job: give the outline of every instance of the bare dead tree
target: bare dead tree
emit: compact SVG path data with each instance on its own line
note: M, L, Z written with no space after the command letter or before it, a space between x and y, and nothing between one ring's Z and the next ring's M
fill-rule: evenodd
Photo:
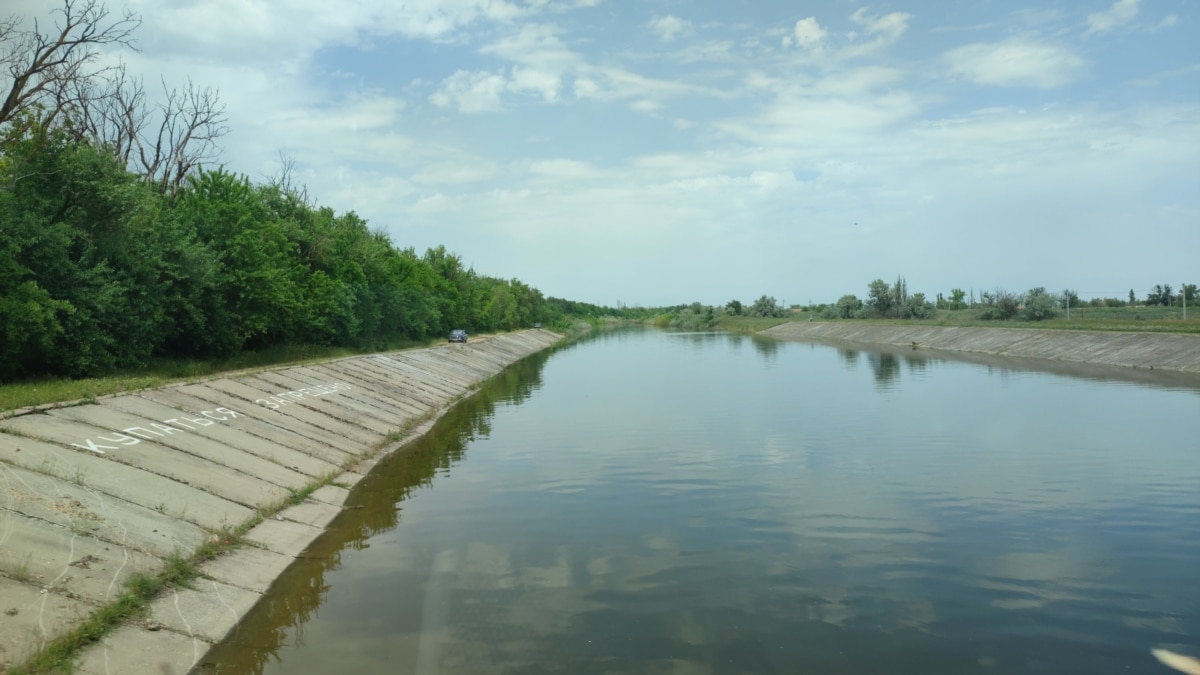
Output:
M139 173L162 193L174 193L191 172L218 155L217 140L227 132L225 110L215 89L197 87L189 80L184 88L169 88L164 81L161 101L153 105L149 102L142 80L128 75L123 64L114 68L104 77L76 83L72 91L71 130L76 136L107 149L130 170Z
M215 158L220 153L216 141L228 132L224 105L220 103L218 92L210 87L198 88L189 80L183 89L169 89L163 84L165 99L159 106L160 124L154 133L139 133L134 137L137 153L135 161L143 175L163 193L173 194L181 187L185 179L204 162ZM133 112L127 112L126 117L131 130L138 119Z
M110 71L111 67L97 66L97 46L116 44L132 47L132 34L142 20L127 9L119 18L111 18L108 9L98 0L63 0L63 6L56 10L55 30L44 33L36 20L32 29L22 29L20 18L12 17L0 22L0 119L1 125L41 105L40 119L45 124L50 124L77 102L76 95L86 88L86 84Z
M292 196L302 203L311 208L315 205L310 198L307 186L296 181L296 159L279 151L280 170L276 173L267 177L268 184L276 188L283 194Z
M112 18L100 0L64 0L56 13L55 32L43 33L36 21L31 29L22 29L20 20L15 17L0 21L0 97L0 125L28 111L38 110L36 120L46 127L56 124L78 137L110 149L124 165L141 174L162 193L175 193L190 173L218 155L217 140L228 132L225 110L215 89L198 87L189 80L183 88L169 88L164 81L162 103L150 104L142 80L130 77L124 65L98 66L98 46L116 44L132 47L132 32L141 24L140 18L126 10L120 18Z
M78 84L79 90L74 94L73 115L73 128L76 134L99 146L108 148L127 168L149 118L144 88L140 79L134 79L128 76L123 63L113 69L103 80L92 79Z

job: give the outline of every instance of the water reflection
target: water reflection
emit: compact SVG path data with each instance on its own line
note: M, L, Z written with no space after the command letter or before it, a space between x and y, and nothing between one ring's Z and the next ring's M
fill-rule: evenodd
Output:
M900 359L891 353L885 352L871 354L868 360L872 367L877 387L881 390L887 390L891 389L900 372Z
M845 364L852 369L858 365L860 352L856 350L848 349L838 349L839 354L842 358Z
M779 341L772 338L764 337L757 335L752 335L750 338L757 352L764 362L770 364L774 362L780 345Z
M414 491L431 486L436 475L449 475L451 468L463 459L470 442L488 437L497 405L521 403L540 387L543 366L553 353L578 345L566 345L558 350L549 350L519 361L485 383L477 394L460 402L437 422L433 430L386 459L360 483L347 502L346 508L313 545L283 574L227 640L212 651L200 670L209 673L262 673L286 644L305 645L305 626L314 619L330 588L325 577L342 566L343 552L369 549L373 538L397 528L402 511L396 506L410 497Z
M907 349L878 353L780 343L763 353L749 336L606 332L494 382L422 442L386 463L352 496L354 506L280 584L281 591L239 631L225 672L725 672L920 673L1145 672L1149 645L1194 645L1200 635L1200 463L1189 431L1121 423L1194 410L1194 399L1168 390L1070 379L1008 367L993 370ZM1089 421L1064 428L1062 419Z

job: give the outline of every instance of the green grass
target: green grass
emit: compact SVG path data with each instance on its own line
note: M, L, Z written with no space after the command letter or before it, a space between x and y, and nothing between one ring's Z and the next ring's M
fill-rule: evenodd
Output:
M736 316L722 316L717 320L716 329L737 332L758 332L786 322L800 320L794 317L771 318Z

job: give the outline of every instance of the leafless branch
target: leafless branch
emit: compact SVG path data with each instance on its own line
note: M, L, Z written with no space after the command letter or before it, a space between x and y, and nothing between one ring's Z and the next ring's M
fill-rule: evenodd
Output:
M109 10L98 0L63 0L63 6L56 11L55 31L43 33L36 20L31 30L21 30L18 18L12 17L0 22L0 116L0 125L39 104L44 108L44 121L52 122L77 100L73 97L89 82L112 69L96 66L97 46L116 44L132 47L132 35L141 22L139 17L127 10L118 18L110 18Z

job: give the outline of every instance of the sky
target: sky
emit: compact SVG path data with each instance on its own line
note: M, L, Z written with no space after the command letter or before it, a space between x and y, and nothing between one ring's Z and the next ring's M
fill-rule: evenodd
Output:
M683 0L130 0L126 6L142 16L134 50L105 53L151 84L212 86L226 106L230 131L220 142L224 167L262 182L278 174L284 157L318 204L358 214L404 249L444 245L482 275L519 279L551 296L606 305L722 304L769 295L786 304L828 303L849 292L864 298L869 281L905 276L910 292L1073 289L1084 298L1142 296L1156 284L1200 283L1200 1L1135 0L1022 3L1008 0L809 1ZM19 14L47 15L57 0L13 0Z

